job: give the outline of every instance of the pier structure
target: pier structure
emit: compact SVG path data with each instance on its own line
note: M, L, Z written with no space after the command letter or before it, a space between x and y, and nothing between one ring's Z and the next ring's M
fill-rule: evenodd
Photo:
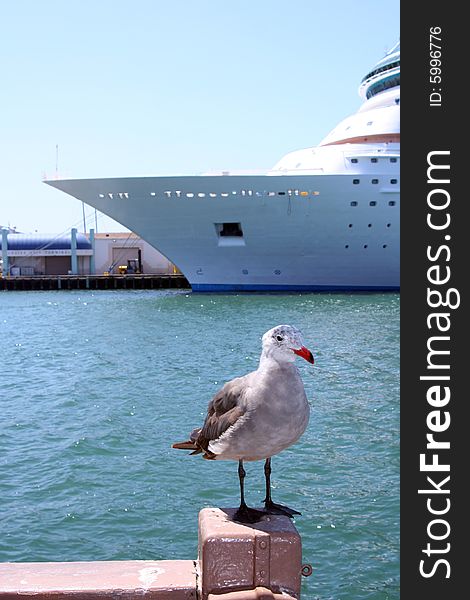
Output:
M85 275L29 276L0 277L0 291L63 290L84 290L147 289L190 289L189 281L181 274L135 274Z
M301 537L289 517L278 515L267 515L255 524L246 525L232 521L236 509L205 508L199 512L199 539L197 560L158 560L44 563L0 563L0 600L110 600L118 597L125 600L300 600L301 576L312 574L311 565L302 565Z

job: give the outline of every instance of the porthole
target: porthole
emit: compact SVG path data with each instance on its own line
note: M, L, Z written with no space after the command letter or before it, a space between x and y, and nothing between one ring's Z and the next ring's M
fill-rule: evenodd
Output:
M368 245L366 244L362 247L365 249L369 248L368 247Z
M369 222L368 227L371 228L372 226L371 222L370 224Z
M350 205L354 207L358 205L358 202L356 201L352 201L351 200Z
M389 201L389 206L395 206L396 202L394 201Z
M189 199L190 198L194 197L194 193L193 193L189 192L191 193L186 193L186 195Z
M390 182L392 184L397 184L397 179L391 179Z
M351 163L356 163L354 164L358 163L358 159L356 158L351 158Z
M349 224L348 227L351 228L353 227L353 224Z
M371 180L371 183L374 184L378 184L379 182L379 180L374 178L374 179Z
M371 158L371 163L377 163L378 161L378 159L374 157L375 158Z
M382 246L384 249L387 248L387 244L383 244L385 245Z
M395 163L397 162L397 158L395 157L391 157L390 160L391 163Z
M360 180L358 179L353 179L353 184L359 184L360 182Z
M370 201L369 204L371 206L376 206L377 204L377 202L375 201Z
M348 249L349 247L349 246L347 243L345 246L345 249Z
M389 223L387 223L387 228L390 228L391 226L391 224Z

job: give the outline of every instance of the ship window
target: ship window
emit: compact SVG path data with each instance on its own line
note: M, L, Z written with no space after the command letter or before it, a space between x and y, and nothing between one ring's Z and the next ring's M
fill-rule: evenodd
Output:
M358 163L358 159L356 158L351 158L351 163Z
M372 227L372 224L369 223L368 226L369 228Z
M391 179L390 182L392 184L397 184L397 179Z
M243 237L243 232L240 223L232 222L228 222L224 223L215 223L216 227L219 237Z
M186 193L186 195L189 199L190 198L194 197L194 193Z
M378 184L379 182L379 180L377 179L372 179L371 182L373 184Z
M359 184L360 182L360 180L358 179L353 179L353 184Z
M391 157L390 160L391 163L395 163L397 162L397 158L395 157Z
M155 196L157 194L155 192L151 192L150 194L151 196Z
M389 222L387 225L387 228L390 228L391 226L391 225Z
M221 196L223 197L227 197L230 195L227 193L223 193L225 192L221 193Z
M350 204L352 206L357 206L358 204L358 202L356 201L351 201Z
M300 195L304 197L307 196L308 196L308 192L306 191L302 191L301 190Z
M313 190L312 195L316 196L320 195L320 192L318 191L314 191Z
M165 191L164 193L169 199L171 196L172 192L170 191Z
M279 191L278 194L279 195L284 195L287 193L283 191Z
M384 243L383 248L386 248L387 246L387 244L385 244Z
M394 201L389 201L389 206L395 206L396 202Z
M349 224L348 227L351 228L354 226L351 224Z
M378 159L374 157L375 158L371 158L371 163L377 163L378 161Z
M371 206L376 206L377 204L377 202L375 201L370 201L369 204Z
M198 192L198 197L205 197L205 193L200 192L199 194Z
M104 198L105 196L105 195L100 193L99 196L100 198Z
M179 198L181 197L181 191L177 190L178 191L175 191L176 196Z
M348 249L349 247L348 243L346 246L345 244L345 248Z
M363 247L364 247L365 250L366 248L367 250L368 246L366 243Z
M213 198L214 198L218 195L215 193L209 193L209 196Z
M274 196L277 194L274 192L268 192L268 196Z

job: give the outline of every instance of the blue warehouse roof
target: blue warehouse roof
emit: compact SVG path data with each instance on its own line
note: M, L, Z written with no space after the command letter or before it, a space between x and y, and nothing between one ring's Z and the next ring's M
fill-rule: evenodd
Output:
M58 235L50 234L23 234L9 233L7 237L8 250L59 250L71 250L71 233ZM77 233L77 250L91 250L92 246L85 234ZM2 247L2 238L0 235L0 250Z

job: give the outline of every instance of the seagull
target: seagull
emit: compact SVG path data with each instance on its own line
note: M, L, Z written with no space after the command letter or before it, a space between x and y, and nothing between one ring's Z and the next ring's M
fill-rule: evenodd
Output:
M271 458L298 441L308 425L310 410L303 383L295 363L296 355L314 365L314 359L310 350L304 346L302 333L295 327L288 325L278 325L265 333L262 338L262 350L257 370L227 382L215 395L209 403L204 425L192 431L187 441L173 444L172 448L192 450L191 455L201 454L207 460L238 460L238 472L240 487L240 505L234 516L234 520L243 523L255 523L267 514L282 514L291 517L300 513L286 506L274 503L271 496ZM248 507L244 497L245 461L254 461L265 460L264 468L266 491L264 511Z

